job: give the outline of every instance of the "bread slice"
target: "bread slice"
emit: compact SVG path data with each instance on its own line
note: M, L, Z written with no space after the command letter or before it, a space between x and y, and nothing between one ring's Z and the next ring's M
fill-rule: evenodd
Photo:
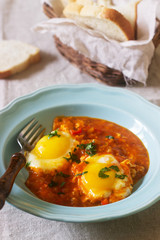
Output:
M63 14L68 18L74 19L78 22L83 24L90 28L98 31L104 34L108 37L115 40L119 41L123 41L134 40L135 38L136 13L136 6L137 6L135 2L130 4L129 7L116 6L111 5L111 1L107 0L104 2L105 1L99 1L96 3L90 2L90 0L87 0L85 5L83 4L84 0L72 0L68 4L64 9ZM119 8L124 14L123 16L123 14L119 12ZM104 7L103 2L106 3Z
M30 65L32 64L40 61L40 52L38 48L33 46L19 41L13 40L4 40L0 41L0 79L8 77L16 73L20 72L24 70Z
M128 2L123 4L118 1L115 1L119 3L117 4L112 4L112 2L108 0L98 0L97 3L98 5L103 6L105 7L114 9L121 13L130 23L132 26L132 27L134 30L135 39L136 39L137 25L137 7L139 3L142 0L131 0Z

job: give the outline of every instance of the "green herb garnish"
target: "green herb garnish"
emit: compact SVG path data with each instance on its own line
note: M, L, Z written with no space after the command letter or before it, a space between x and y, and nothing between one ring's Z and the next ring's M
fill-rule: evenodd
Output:
M93 142L88 144L87 145L85 149L86 153L90 156L92 156L96 154L96 147L94 143Z
M123 179L128 176L124 174L120 175L116 173L115 176L116 178Z
M62 182L60 186L62 188L65 184L65 182Z
M61 176L65 178L67 178L71 176L62 172L59 172L55 175L57 176Z
M60 192L57 193L58 195L63 194L64 195L66 193Z
M114 137L109 135L105 137L109 139L114 139Z
M121 171L119 170L118 166L114 165L109 166L111 167L105 167L100 170L98 176L102 178L107 178L110 176L106 174L104 173L112 170L111 169L115 170L117 172ZM116 173L115 176L115 177L120 179L124 179L127 175L121 174L121 175Z
M87 144L80 144L76 146L79 147L81 149L85 149L86 145Z
M107 178L110 176L104 173L109 171L111 170L107 167L103 167L105 168L102 168L99 172L98 176L101 178Z
M112 165L109 167L105 167L100 170L98 176L102 178L107 178L110 176L106 174L104 173L112 170L111 169L115 170L117 173L119 170L118 166ZM119 176L121 176L120 174Z
M25 166L26 168L29 167L30 163L31 165L31 160L30 162L27 162Z
M53 187L58 185L58 183L52 180L51 181L48 185L49 187Z
M71 156L67 157L62 157L68 161L72 159L72 155L70 151L69 154Z
M50 138L55 136L59 137L62 136L58 134L58 130L55 130L51 132L48 136L49 140Z
M108 168L111 169L112 169L116 171L116 172L120 171L118 167L119 166L113 165Z
M88 171L84 171L84 172L76 174L75 177L84 175L84 174L88 173Z
M77 145L77 147L81 148L79 149L84 149L86 153L90 156L92 156L96 154L97 150L96 149L96 144L95 146L94 142L90 142L92 143L84 144Z
M89 164L89 162L87 161L83 161L87 164Z
M76 154L69 152L69 155L71 156L67 157L62 157L68 161L71 160L73 162L80 163L80 160Z

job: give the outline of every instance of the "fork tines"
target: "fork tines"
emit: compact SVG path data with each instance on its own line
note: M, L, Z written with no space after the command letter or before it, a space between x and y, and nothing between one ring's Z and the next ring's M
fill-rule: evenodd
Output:
M20 133L19 135L26 141L31 145L36 143L44 134L45 130L45 128L43 128L41 124L39 124L37 120L35 118L31 120Z

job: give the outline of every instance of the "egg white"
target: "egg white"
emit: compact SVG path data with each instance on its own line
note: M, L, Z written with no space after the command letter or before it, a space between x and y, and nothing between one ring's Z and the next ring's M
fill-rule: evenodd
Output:
M113 172L116 173L120 175L125 174L123 169L120 164L113 155L109 154L105 154L107 155L96 155L92 157L88 157L87 160L89 163L84 170L84 172L88 170L87 174L84 174L79 182L80 185L83 192L84 193L85 193L88 198L93 199L99 199L104 197L107 198L112 194L113 196L113 193L116 198L124 198L131 194L132 188L132 183L130 179L127 175L124 179L114 178L113 179ZM109 178L104 179L100 179L98 175L99 170L95 170L96 174L92 177L93 176L89 177L89 174L93 174L90 172L90 168L94 168L100 169L104 167L104 166L109 167L113 165L118 166L119 170L118 172L117 172L113 170L108 172L104 172L107 174L112 174ZM104 187L102 190L102 188L98 189L97 181L98 183L102 182L102 183ZM112 185L108 187L107 181L110 180ZM106 181L106 188L104 185L104 181ZM112 180L108 179L112 177Z

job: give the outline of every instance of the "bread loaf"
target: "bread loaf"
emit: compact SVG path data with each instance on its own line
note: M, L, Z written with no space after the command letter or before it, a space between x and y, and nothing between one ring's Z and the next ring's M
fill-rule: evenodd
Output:
M132 1L128 4L118 5L112 5L110 0L97 0L96 3L91 0L70 0L64 9L63 13L64 13L65 17L70 18L75 20L79 23L83 23L83 24L90 28L98 31L104 34L108 37L115 40L119 41L123 41L134 40L136 37L136 28L137 10L137 6L138 2Z
M40 52L38 48L33 46L19 41L13 40L4 40L0 41L0 78L5 78L10 76L16 73L20 72L24 70L30 65L39 61L40 59Z

